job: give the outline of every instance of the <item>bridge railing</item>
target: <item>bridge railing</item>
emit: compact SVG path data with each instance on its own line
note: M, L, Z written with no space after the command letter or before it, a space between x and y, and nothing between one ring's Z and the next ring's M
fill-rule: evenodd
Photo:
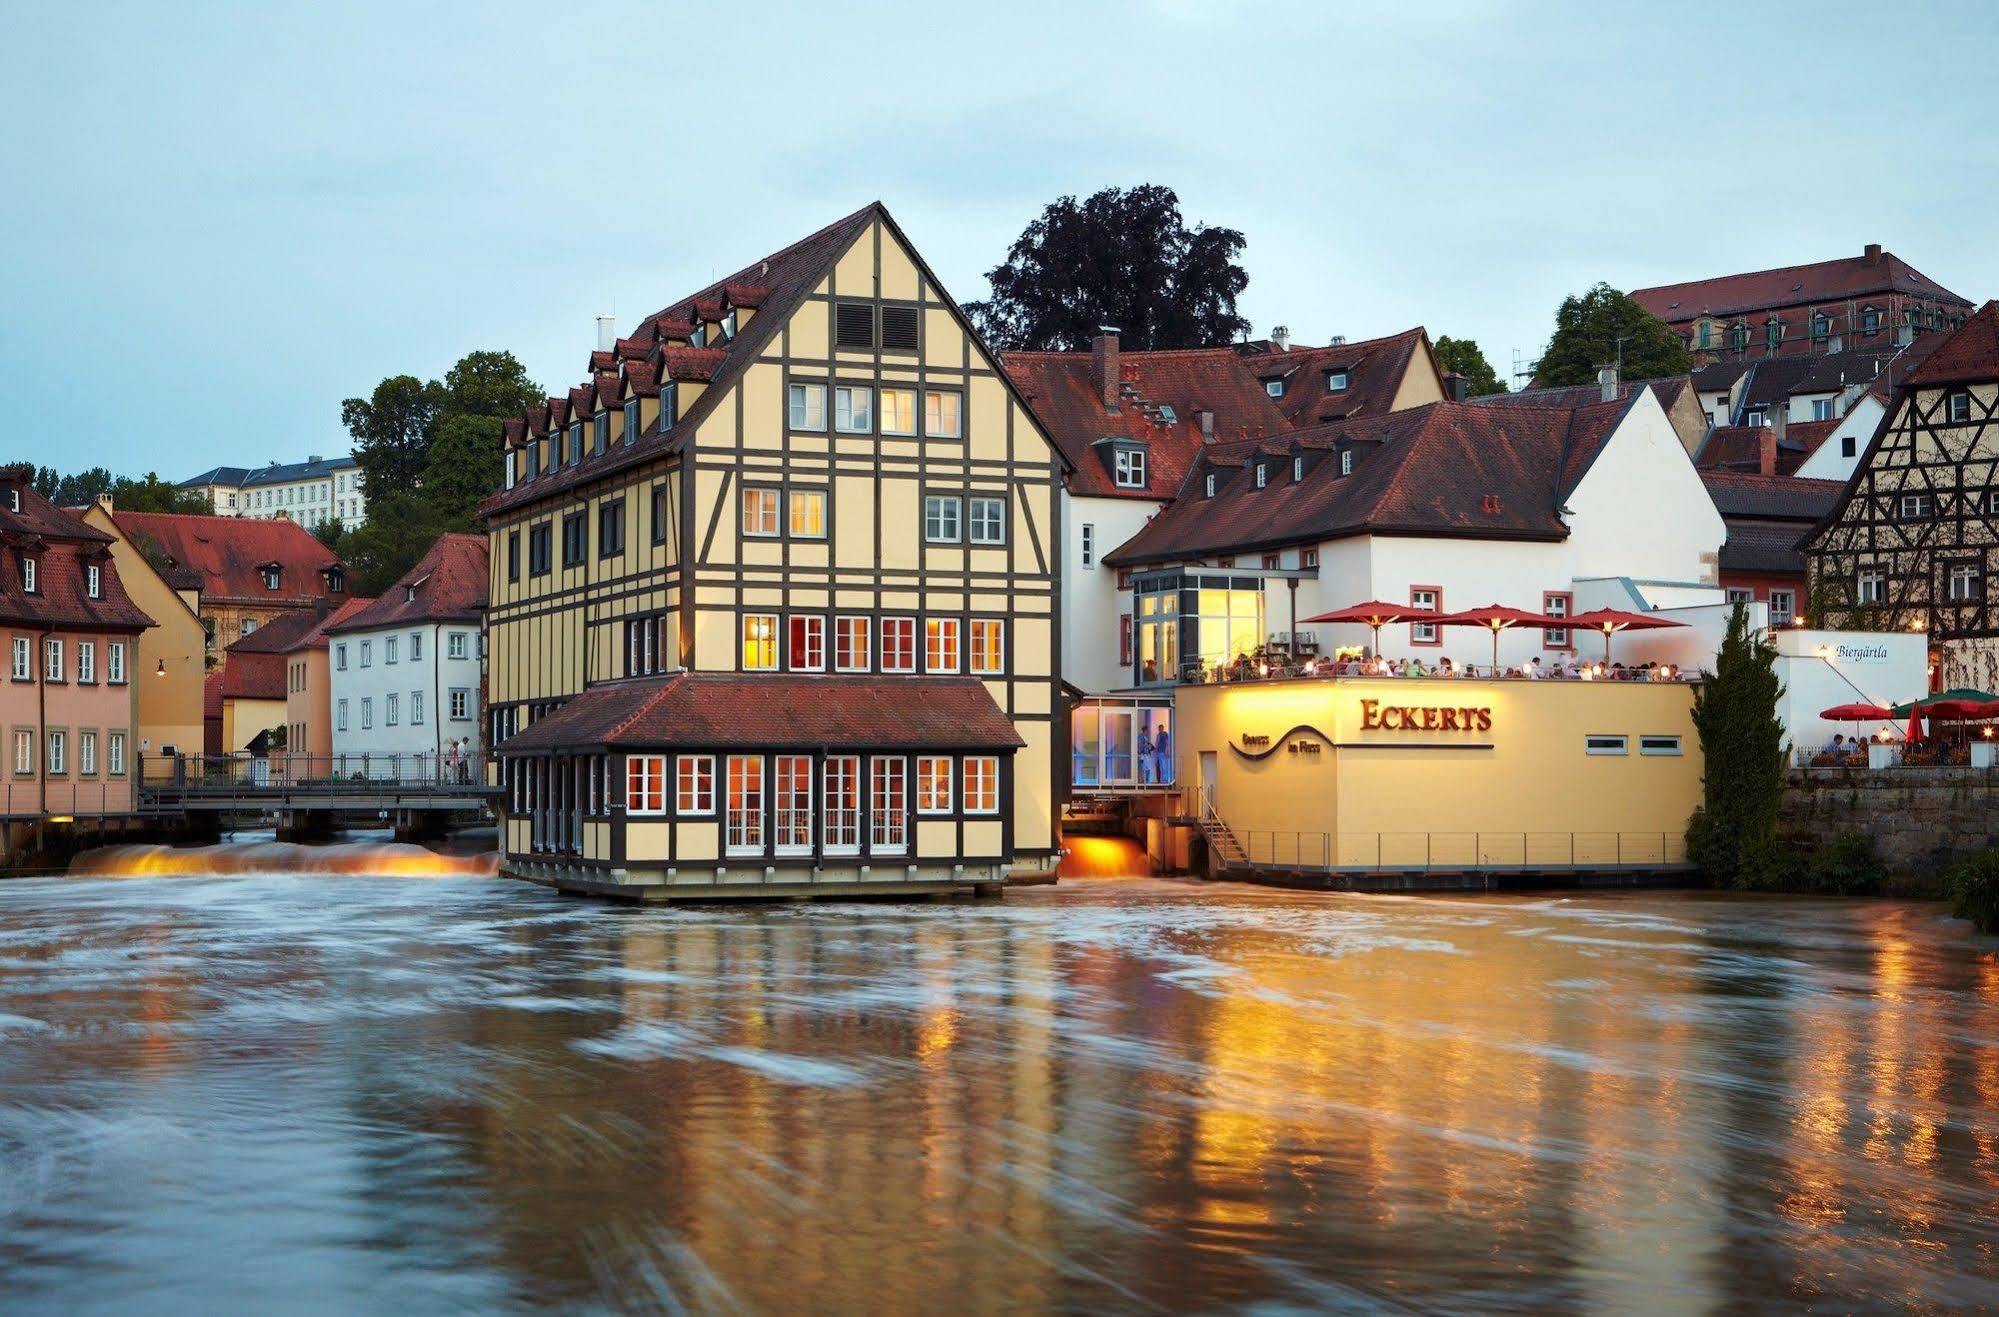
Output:
M442 790L454 787L483 788L486 762L482 754L454 756L448 753L351 753L320 756L279 752L259 756L241 752L221 755L141 755L138 782L143 790L156 793L203 794L281 793L301 788L366 795L386 789Z
M1684 865L1688 862L1684 836L1676 832L1471 832L1341 833L1249 830L1238 833L1246 867L1293 871L1518 869L1594 871Z

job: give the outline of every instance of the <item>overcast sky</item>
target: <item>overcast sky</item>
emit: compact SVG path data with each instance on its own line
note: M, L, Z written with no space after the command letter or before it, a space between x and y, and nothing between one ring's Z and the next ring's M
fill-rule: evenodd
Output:
M1559 298L1601 278L1623 288L1841 256L1875 240L1975 302L1999 294L1999 96L1990 77L1999 5L1769 4L1563 7L1500 3L1239 5L1222 0L882 7L825 3L574 3L62 4L2 0L9 51L0 231L0 457L182 477L216 463L252 464L344 450L338 403L396 372L434 377L472 348L512 349L546 389L579 382L598 313L621 326L877 197L886 202L956 298L973 300L1019 230L1054 196L1149 181L1175 187L1189 219L1241 229L1250 284L1242 308L1260 334L1283 322L1301 343L1412 326L1477 339L1502 374L1540 348Z

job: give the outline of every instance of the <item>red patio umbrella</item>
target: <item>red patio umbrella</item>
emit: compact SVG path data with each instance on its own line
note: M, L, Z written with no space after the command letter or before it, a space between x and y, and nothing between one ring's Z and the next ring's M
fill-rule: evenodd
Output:
M1361 624L1370 627L1373 639L1373 652L1378 657L1380 653L1379 632L1382 626L1420 618L1427 619L1435 616L1434 610L1418 608L1407 604L1395 604L1378 601L1370 601L1303 619L1305 623Z
M1497 656L1500 636L1503 631L1519 627L1545 628L1567 626L1569 620L1490 603L1483 607L1445 615L1435 619L1439 625L1474 625L1486 628L1491 632L1493 645L1493 669L1496 674L1498 667Z
M1610 662L1611 637L1617 632L1624 630L1647 630L1686 626L1687 623L1659 617L1654 614L1632 612L1607 608L1582 612L1567 619L1561 624L1598 630L1605 636L1605 664Z
M1912 710L1904 740L1906 745L1914 745L1919 743L1924 739L1921 710Z
M1818 717L1828 721L1884 721L1892 718L1892 712L1888 707L1872 704L1850 703L1835 706L1822 711Z
M1939 719L1954 721L1976 720L1988 715L1981 712L1989 706L1982 702L1962 700L1941 700L1925 706L1922 711L1933 721Z

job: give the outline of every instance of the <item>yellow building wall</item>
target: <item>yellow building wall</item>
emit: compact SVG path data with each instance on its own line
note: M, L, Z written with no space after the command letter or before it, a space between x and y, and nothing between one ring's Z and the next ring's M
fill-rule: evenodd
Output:
M232 698L223 702L222 732L224 753L233 753L247 749L251 741L263 730L285 727L287 720L287 701L278 699L258 699Z
M111 551L117 575L133 602L157 624L138 636L129 671L138 704L138 751L151 754L168 745L187 753L200 753L203 742L202 708L206 645L202 624L184 595L168 586L146 558L118 530L113 519L101 504L92 504L82 519L94 528L113 536Z
M1387 678L1279 681L1178 688L1174 705L1179 780L1190 793L1202 784L1201 752L1215 753L1217 812L1239 837L1256 832L1336 834L1344 861L1372 858L1378 836L1392 852L1422 845L1422 839L1485 837L1488 854L1520 847L1521 834L1534 834L1528 850L1549 857L1550 836L1577 833L1665 837L1674 852L1701 797L1701 758L1692 722L1692 687L1686 684ZM1471 731L1365 725L1369 701L1377 710L1413 708L1487 711ZM1591 755L1584 748L1591 733L1627 736L1627 754ZM1679 736L1679 755L1641 755L1640 736ZM1243 750L1273 752L1252 759Z

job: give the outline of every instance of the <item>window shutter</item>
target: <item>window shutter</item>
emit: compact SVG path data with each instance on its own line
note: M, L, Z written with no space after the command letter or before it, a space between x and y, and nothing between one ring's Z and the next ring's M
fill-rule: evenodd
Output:
M915 308L908 307L884 306L881 310L881 339L883 348L914 351L918 348L918 314Z
M874 344L874 309L871 305L858 303L838 303L836 307L836 346L844 348L872 348Z

